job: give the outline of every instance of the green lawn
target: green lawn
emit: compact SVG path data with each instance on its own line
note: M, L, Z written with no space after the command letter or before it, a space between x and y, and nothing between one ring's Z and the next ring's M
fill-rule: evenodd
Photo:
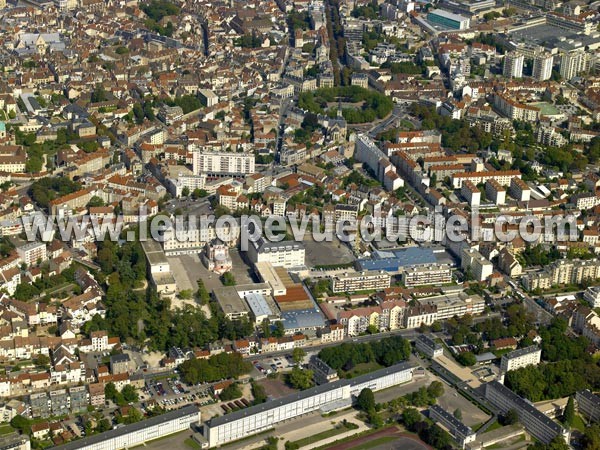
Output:
M399 126L407 130L412 130L414 129L414 125L411 121L404 119L402 119Z
M576 414L573 421L572 428L576 429L582 432L582 433L585 432L585 424L583 420L580 416Z
M357 364L353 369L349 371L344 373L345 377L348 373L351 377L355 377L364 374L371 373L384 367L376 362L371 362L369 363L365 363Z
M187 438L184 442L186 446L187 446L190 448L195 450L203 448L201 446L201 445L191 438Z
M507 349L495 350L494 349L493 354L497 357L501 357L505 354L510 352L514 349L509 348L505 348Z
M545 102L540 102L538 103L533 103L532 105L540 108L540 110L541 114L546 115L555 115L560 113L560 111L553 105L549 103Z
M354 447L350 447L351 450L367 450L378 446L384 444L392 442L398 439L395 437L389 436L385 436L383 437L377 438L373 440L363 444Z
M0 425L0 435L3 435L11 433L15 431L17 431L11 427L11 426L7 424L2 424L4 425Z
M492 431L496 429L498 429L502 427L502 425L496 420L490 427L486 429L486 432Z

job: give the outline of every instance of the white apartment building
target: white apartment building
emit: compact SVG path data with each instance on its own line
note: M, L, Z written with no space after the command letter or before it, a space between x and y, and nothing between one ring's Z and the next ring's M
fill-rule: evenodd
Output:
M550 79L552 75L553 55L549 53L540 53L542 54L537 54L534 58L532 76L535 80L540 81L544 81Z
M415 342L416 349L430 358L435 358L443 355L443 349L442 345L435 341L434 338L425 334L419 334L416 339Z
M506 202L506 189L495 180L488 180L485 185L486 197L497 205L504 205Z
M418 304L420 305L407 308L404 317L404 327L408 329L412 329L420 327L423 324L430 327L438 318L437 310L435 306Z
M382 290L390 287L391 277L386 271L364 271L362 272L355 272L336 275L331 277L331 282L332 292L336 293L345 292L350 292L362 290Z
M300 242L288 241L274 242L270 242L262 237L257 240L248 244L247 254L250 261L255 264L261 262L269 262L275 267L283 267L287 268L304 266L305 262L305 246Z
M585 280L589 280L593 281L600 278L600 260L596 259L590 260L560 260L556 261L549 266L538 272L529 273L522 278L523 285L527 290L548 289L553 285L576 284L580 284Z
M456 173L452 175L452 184L454 189L461 189L463 184L467 181L469 181L476 185L483 183L489 180L494 180L502 186L509 186L512 179L516 177L521 178L521 173L517 170L509 170L507 171L494 171L472 172L466 172Z
M417 302L424 306L429 306L435 308L436 312L436 320L445 320L456 316L461 317L467 314L474 316L482 313L485 307L485 301L480 295L469 295L462 292L453 294L452 293L418 299Z
M450 266L446 264L430 264L432 265L412 266L404 268L401 273L401 279L403 284L408 288L417 286L430 285L435 285L448 283L452 281L452 270Z
M541 349L537 345L515 350L511 352L504 354L501 359L501 372L503 373L532 365L538 365L541 360Z
M467 181L462 184L461 195L465 198L470 206L479 206L481 203L481 192L477 186L470 181Z
M563 78L567 80L571 79L580 73L589 71L592 64L592 56L582 48L572 51L562 53L560 61L560 73Z
M536 121L538 120L540 113L540 108L521 103L518 102L500 93L495 93L494 98L494 108L502 115L513 120Z
M563 436L566 442L569 442L569 432L537 409L534 405L517 395L508 388L497 381L493 381L486 384L485 389L485 398L498 408L504 414L511 410L515 410L518 414L519 420L530 434L543 443L547 444L558 435Z
M244 438L271 428L279 423L316 411L329 411L347 407L351 405L353 396L358 396L363 388L369 388L375 391L380 390L412 380L413 368L409 363L405 362L348 380L344 379L328 383L273 400L222 416L213 418L205 423L203 429L204 436L211 448Z
M600 287L596 286L592 286L592 287L587 288L584 293L584 299L589 303L592 308L595 308L600 307Z
M473 278L478 281L483 281L493 274L493 264L479 253L480 252L473 248L465 248L462 252L461 267L464 269L470 269Z
M198 151L193 153L193 174L198 175L205 174L215 176L240 176L255 173L255 158L254 154L227 152L202 152Z
M527 183L521 179L516 177L511 180L510 189L510 195L518 201L527 202L531 199L531 189Z
M17 253L23 262L28 266L36 264L40 261L46 260L47 254L46 248L46 244L41 242L30 242L22 246L16 248Z
M503 75L508 78L520 78L522 77L524 61L524 55L516 51L512 51L507 53L504 58L503 69Z
M153 440L178 432L189 429L192 424L199 423L201 419L199 409L194 405L189 405L182 408L174 410L158 416L119 428L95 435L82 438L58 447L57 450L116 450L138 446L145 442Z

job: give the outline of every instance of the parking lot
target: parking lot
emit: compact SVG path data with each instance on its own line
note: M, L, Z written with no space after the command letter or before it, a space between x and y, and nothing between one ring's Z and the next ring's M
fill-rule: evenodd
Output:
M146 402L152 399L165 409L177 409L187 404L194 403L200 406L205 405L214 401L209 394L209 386L202 387L192 386L188 386L176 378L168 378L162 377L155 379L146 379L146 385L140 392L140 400Z
M341 242L336 238L331 242L315 242L309 232L307 233L303 242L305 249L306 260L304 265L311 267L311 266L324 265L347 264L353 262L355 259L350 249L346 244Z
M243 284L251 284L255 282L252 277L252 269L244 262L240 253L238 249L232 248L230 251L230 255L232 262L233 267L231 271L238 285Z

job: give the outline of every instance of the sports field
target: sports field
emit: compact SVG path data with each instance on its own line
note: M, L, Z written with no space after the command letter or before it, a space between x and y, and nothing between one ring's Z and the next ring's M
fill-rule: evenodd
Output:
M545 102L541 102L537 103L532 103L531 106L534 106L540 108L540 111L541 115L549 116L556 115L560 114L560 112L556 107L549 103Z

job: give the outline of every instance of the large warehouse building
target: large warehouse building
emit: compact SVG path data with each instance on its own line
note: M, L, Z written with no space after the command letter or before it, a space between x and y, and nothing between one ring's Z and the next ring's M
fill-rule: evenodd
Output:
M410 363L405 362L351 379L346 379L328 383L255 406L211 419L204 424L203 433L211 448L243 438L270 429L280 422L298 417L319 410L333 410L349 406L354 398L365 388L369 388L374 391L380 390L412 380L413 367Z
M200 410L194 405L190 405L185 407L129 425L102 433L74 441L58 447L57 450L117 450L139 446L146 442L153 440L178 432L189 429L192 424L200 422Z

